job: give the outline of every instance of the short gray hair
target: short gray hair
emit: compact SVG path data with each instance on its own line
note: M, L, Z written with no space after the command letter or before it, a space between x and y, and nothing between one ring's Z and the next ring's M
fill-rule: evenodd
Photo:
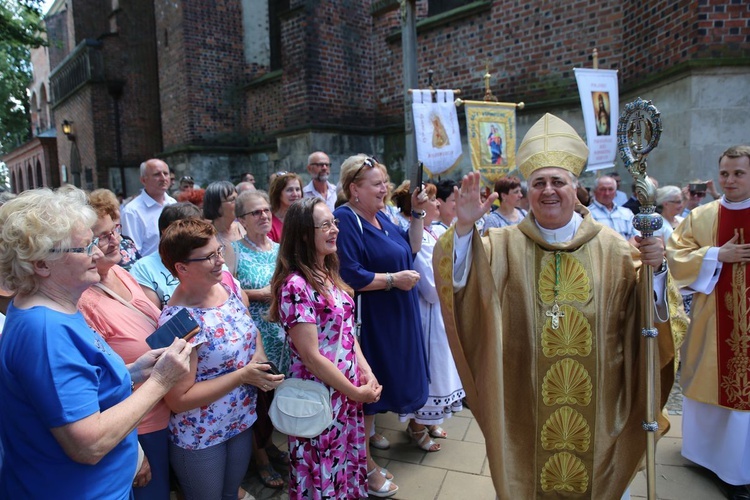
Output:
M88 205L86 194L78 188L68 187L54 192L46 188L26 191L0 207L0 278L3 287L11 291L25 293L33 293L38 289L39 279L34 270L34 262L61 259L64 253L52 253L53 249L70 247L74 230L90 229L97 219L96 212Z
M666 185L668 186L661 187L656 190L656 196L655 200L657 205L661 206L666 200L675 196L679 196L682 200L682 193L681 189L677 186L673 185Z
M265 191L261 190L257 190L255 191L244 191L239 194L235 202L235 216L238 218L246 213L245 208L245 204L252 199L259 198L265 201L270 205L270 199L268 195Z

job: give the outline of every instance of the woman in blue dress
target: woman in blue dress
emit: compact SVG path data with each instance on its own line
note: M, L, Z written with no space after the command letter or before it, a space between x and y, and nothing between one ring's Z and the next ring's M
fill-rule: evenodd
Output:
M423 340L416 284L420 276L413 268L413 255L420 250L423 232L422 209L427 200L425 194L414 192L412 200L412 219L408 232L402 231L381 211L387 192L387 173L384 166L366 155L357 155L348 158L342 165L340 178L347 203L336 210L333 215L341 221L337 244L342 277L357 293L357 320L361 321L360 342L363 353L383 387L379 402L365 405L365 430L368 436L376 414L389 411L401 414L413 413L424 405L428 395L428 380L426 353ZM373 461L368 449L368 483L370 495L383 497L392 495L395 490L388 481L393 477ZM423 449L431 442L427 427L411 422L408 431Z

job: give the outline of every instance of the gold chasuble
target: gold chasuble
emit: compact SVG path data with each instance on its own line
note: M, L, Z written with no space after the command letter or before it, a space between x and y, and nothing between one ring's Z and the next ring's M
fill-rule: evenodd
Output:
M716 285L710 294L696 293L693 300L691 325L682 350L682 363L681 385L686 396L697 401L739 411L750 411L750 304L750 273L747 265L740 263L724 263ZM712 247L720 247L733 237L735 233L740 235L739 244L750 243L750 208L735 210L724 207L718 200L694 209L669 240L667 246L671 272L678 286L686 287L694 283L698 277L706 253Z
M564 243L546 243L531 214L517 226L491 230L486 238L472 237L472 263L466 287L453 294L453 227L440 238L433 261L449 341L471 408L484 435L496 494L501 499L557 498L620 499L636 473L645 451L646 435L641 425L646 413L646 361L637 284L640 264L637 251L616 233L597 223L580 204L576 209L584 218L572 241ZM656 401L662 409L672 385L674 350L669 325L659 325ZM668 421L659 413L660 434L668 429ZM647 298L646 307L654 307L652 298Z

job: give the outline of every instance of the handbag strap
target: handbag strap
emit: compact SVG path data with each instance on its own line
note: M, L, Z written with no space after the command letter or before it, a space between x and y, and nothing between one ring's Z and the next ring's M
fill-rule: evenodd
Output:
M356 316L356 321L355 325L358 333L361 328L362 323L361 318L361 300L362 296L361 292L357 293ZM354 211L352 207L347 204L346 207L354 214L358 224L361 233L363 236L363 228L362 223L358 214ZM342 323L343 326L343 320Z
M155 330L158 325L157 322L151 317L146 314L142 311L134 306L112 290L101 283L97 283L93 285L102 290L106 294L112 298L118 301L127 307L136 312L140 314L152 325Z

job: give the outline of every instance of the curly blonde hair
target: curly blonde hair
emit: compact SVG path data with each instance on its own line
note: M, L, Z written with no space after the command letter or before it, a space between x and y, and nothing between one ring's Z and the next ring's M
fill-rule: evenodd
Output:
M14 292L29 294L37 291L39 284L38 277L34 270L34 262L60 259L65 254L50 252L56 248L70 248L73 233L78 230L89 229L97 220L96 212L88 205L86 193L73 187L55 192L48 189L37 189L27 191L0 207L0 281L3 287Z
M109 215L113 221L118 221L120 218L119 203L114 193L108 189L101 188L93 191L89 194L89 202L92 207L100 218Z

